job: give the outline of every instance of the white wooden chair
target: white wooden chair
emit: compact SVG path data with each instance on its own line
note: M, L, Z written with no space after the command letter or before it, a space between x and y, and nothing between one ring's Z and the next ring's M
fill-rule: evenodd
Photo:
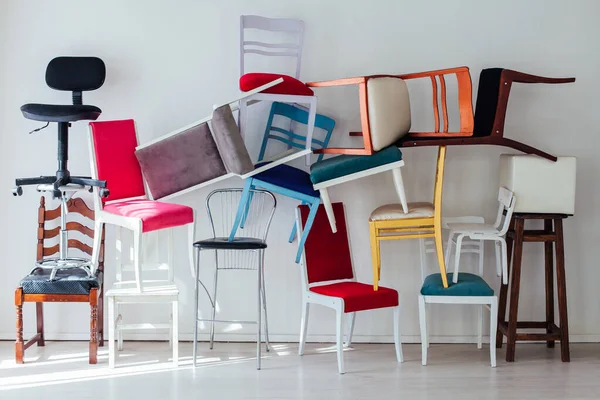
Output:
M348 314L350 318L345 346L350 346L354 327L356 312L384 308L393 308L393 329L397 362L403 362L399 325L400 315L399 295L396 290L379 286L379 291L374 291L371 284L357 282L355 275L346 223L343 203L332 203L332 209L339 222L339 233L334 233L329 229L327 214L323 205L319 206L313 225L312 234L307 239L302 256L302 282L303 300L300 339L299 344L299 355L303 356L306 339L310 304L318 304L336 310L336 343L339 374L344 374L343 346L344 315ZM309 218L309 206L301 205L296 212L298 237L302 235L302 231Z
M148 238L148 233L166 230L170 231L176 227L188 225L189 244L193 242L195 231L195 212L191 207L148 199L142 174L134 153L138 140L133 120L91 122L89 142L92 176L106 181L109 192L108 198L100 198L99 190L95 188L94 204L95 208L95 231L100 233L105 224L116 225L120 241L120 229L124 228L133 232L133 280L123 280L120 268L121 260L117 262L117 282L105 295L108 300L109 367L114 368L116 356L114 339L118 337L120 350L122 346L122 334L123 330L154 329L168 329L170 341L173 349L173 364L178 365L178 290L173 281L172 262L172 237L170 232L167 241L168 246L167 279L151 281L142 279L142 270L143 238ZM138 304L141 303L168 303L172 305L171 322L163 324L124 324L120 310L121 304ZM94 265L98 265L100 242L100 235L95 235L93 248L92 261ZM189 245L189 261L193 267L193 251Z
M299 80L302 53L304 30L304 22L300 20L279 18L269 18L253 15L241 15L240 20L240 90L247 92L278 78L282 78L283 82L273 87L239 100L239 122L241 134L245 137L247 118L247 106L250 102L261 101L276 101L286 103L302 104L308 107L308 119L306 141L306 150L312 151L311 145L316 115L317 99L312 90ZM247 72L245 60L246 53L272 57L291 57L296 59L296 66L294 76L261 72ZM294 40L283 43L274 43L257 40L247 40L245 32L250 29L264 31L261 33L285 34L293 36ZM306 166L311 164L311 154L306 154Z
M512 192L505 188L501 187L498 194L499 207L496 219L493 225L482 222L473 223L457 222L447 224L450 231L446 252L446 261L451 252L453 243L457 248L454 264L453 283L457 282L459 270L460 256L462 249L462 243L464 238L468 238L472 240L486 241L487 240L495 242L496 265L498 276L502 276L504 285L508 284L507 245L504 237L508 231L511 219L515 206L516 198Z

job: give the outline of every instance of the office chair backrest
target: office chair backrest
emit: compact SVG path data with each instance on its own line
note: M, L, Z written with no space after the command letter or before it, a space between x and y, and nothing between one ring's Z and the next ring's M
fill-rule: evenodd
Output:
M92 162L92 174L95 179L106 180L110 195L106 198L102 198L103 202L138 197L146 197L143 177L140 165L135 155L135 150L138 143L134 120L121 120L97 122L90 123L91 138L90 143Z
M307 238L304 248L304 257L303 262L306 274L306 281L308 285L315 283L348 279L354 279L354 274L343 203L339 202L332 204L337 224L337 233L332 233L324 206L320 205L316 214L310 233ZM300 236L307 221L310 210L308 206L299 206L301 224L298 230Z
M81 104L81 92L96 90L104 84L106 73L105 63L100 58L94 57L63 57L55 58L49 62L46 72L46 82L48 86L56 90L69 91L73 91L73 104Z

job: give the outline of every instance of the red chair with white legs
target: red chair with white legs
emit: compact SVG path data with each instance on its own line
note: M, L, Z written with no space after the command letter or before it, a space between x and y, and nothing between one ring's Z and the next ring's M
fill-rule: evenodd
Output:
M146 328L169 329L171 342L173 349L173 363L177 366L178 358L177 346L178 304L178 290L173 280L171 228L188 225L190 268L194 267L192 245L195 231L194 210L188 206L150 200L146 193L144 181L140 167L135 155L135 149L138 143L134 120L120 120L90 123L90 152L92 175L106 180L109 193L107 197L101 199L96 188L95 205L95 230L99 233L105 224L115 225L119 231L123 228L133 231L133 265L134 279L130 281L122 281L119 276L113 288L106 292L109 312L109 366L114 367L116 354L114 344L115 334L118 336L120 350L122 344L122 331L128 329L142 329ZM146 281L142 279L142 242L147 233L168 229L168 279L160 281ZM138 324L124 325L119 310L119 305L126 303L168 303L173 305L170 324ZM97 264L100 235L96 235L93 248L92 263Z
M350 318L345 347L350 345L355 322L355 312L383 308L394 308L394 337L397 362L403 361L399 327L400 309L398 292L393 289L381 287L374 292L372 284L360 283L356 281L348 237L343 203L333 203L332 208L338 222L338 233L332 233L324 207L319 206L311 231L305 243L302 264L303 303L299 349L299 355L303 355L305 346L310 304L319 304L336 310L336 328L338 368L340 374L344 374L343 347L344 315L348 313ZM297 233L300 237L309 215L309 207L304 205L297 209Z

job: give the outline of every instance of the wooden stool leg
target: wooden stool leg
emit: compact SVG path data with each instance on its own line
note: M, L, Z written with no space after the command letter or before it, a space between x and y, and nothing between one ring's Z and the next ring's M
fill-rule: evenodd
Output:
M551 326L555 323L554 310L554 284L553 271L554 267L553 254L553 242L549 241L544 242L545 260L545 277L546 299L546 321L547 325L546 332L551 334ZM549 234L552 233L552 220L548 219L544 221L544 231ZM550 340L546 342L547 348L555 348L555 340Z
M90 292L90 324L90 332L89 355L89 364L97 364L98 338L98 288L93 288Z
M555 244L556 248L556 266L558 301L558 306L560 322L561 340L561 358L563 362L570 362L569 338L568 327L567 305L566 280L564 254L563 228L562 219L555 219L554 222L556 236L556 240Z
M39 333L39 338L37 342L38 347L39 346L45 346L44 329L43 307L43 303L41 302L36 302L36 309L37 331L38 335Z
M23 292L22 288L18 288L15 292L16 319L16 331L15 354L15 360L17 364L24 364L24 351L23 328L23 315L22 311L23 301Z
M499 298L498 313L498 321L497 326L498 328L496 336L496 348L502 348L503 340L503 334L500 332L499 327L501 323L504 323L506 316L506 311L508 291L509 285L508 286L509 279L506 285L503 284L503 280L501 280L500 294ZM508 276L510 279L511 267L511 261L513 249L513 238L506 234L507 252L507 266ZM509 231L514 231L515 219L511 219Z
M507 332L507 345L506 362L514 362L515 356L515 350L517 327L517 320L519 296L522 255L524 227L525 221L522 219L517 219L515 223L515 233L514 254L510 292L510 305Z

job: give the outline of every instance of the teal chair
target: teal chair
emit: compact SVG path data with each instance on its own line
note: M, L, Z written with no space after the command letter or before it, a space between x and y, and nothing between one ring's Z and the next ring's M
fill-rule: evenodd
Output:
M252 190L260 188L299 200L310 207L310 215L299 241L296 259L296 263L300 262L304 244L308 235L321 200L319 191L314 189L309 173L300 169L288 165L282 164L246 179L245 184L232 231L229 239L233 240L237 230L244 227L244 223L252 200ZM271 108L256 167L261 167L269 162L264 160L268 144L272 141L278 141L284 143L290 148L304 149L306 144L306 137L292 131L292 123L308 124L308 112L300 107L284 103L274 102ZM327 116L317 114L315 120L315 128L325 131L322 141L313 137L311 145L313 149L326 148L328 144L336 122ZM283 117L286 121L287 129L272 125L276 116ZM289 239L290 244L294 239L296 234L296 226L294 223ZM320 161L324 155L319 155Z

